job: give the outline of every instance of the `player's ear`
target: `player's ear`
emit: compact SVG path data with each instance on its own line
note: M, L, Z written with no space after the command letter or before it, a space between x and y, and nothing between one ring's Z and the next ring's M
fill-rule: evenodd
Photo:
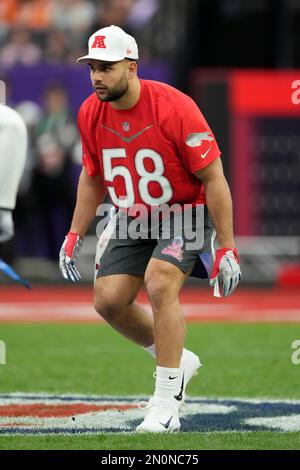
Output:
M129 60L127 62L127 73L128 79L132 78L136 75L137 71L137 63L135 61Z

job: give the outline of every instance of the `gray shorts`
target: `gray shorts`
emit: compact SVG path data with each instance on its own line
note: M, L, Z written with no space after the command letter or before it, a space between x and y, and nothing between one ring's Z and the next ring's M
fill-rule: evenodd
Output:
M159 234L155 239L151 238L141 238L133 239L125 235L124 228L124 217L126 217L126 227L134 220L126 215L119 212L116 217L116 223L113 229L108 230L108 234L103 233L105 241L96 257L96 277L120 274L128 274L140 276L144 276L148 263L151 258L159 259L170 263L176 266L183 272L199 278L208 278L212 266L211 257L211 240L213 235L214 229L213 223L206 206L201 206L202 213L203 217L196 217L196 208L193 209L188 223L192 231L203 234L201 243L194 243L190 236L187 237L183 229L178 237L178 228L172 227L172 217L159 223ZM169 230L164 230L166 226Z

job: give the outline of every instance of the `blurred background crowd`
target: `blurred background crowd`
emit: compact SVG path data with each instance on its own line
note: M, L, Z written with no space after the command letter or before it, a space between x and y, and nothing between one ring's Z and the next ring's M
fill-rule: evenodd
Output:
M81 102L92 92L87 67L76 64L76 58L86 53L88 37L99 28L112 24L120 26L136 38L140 49L139 74L142 78L161 80L178 87L196 100L214 131L222 151L226 175L231 184L235 206L235 228L248 268L249 279L270 281L278 271L278 251L286 261L299 257L300 203L300 106L291 103L292 81L300 77L300 0L0 0L0 79L6 83L6 102L23 116L29 131L29 144L27 161L14 214L16 235L13 241L0 248L0 256L17 265L25 275L54 280L59 277L57 270L58 251L69 226L74 206L77 181L81 166L81 149L76 126L76 115ZM269 257L263 272L257 267L257 236ZM252 83L250 71L261 85L255 95L251 89ZM286 85L288 89L286 106L277 106ZM93 252L95 231L92 226L90 252L86 243L87 257ZM264 106L264 95L273 96L273 106ZM273 237L274 251L268 237Z

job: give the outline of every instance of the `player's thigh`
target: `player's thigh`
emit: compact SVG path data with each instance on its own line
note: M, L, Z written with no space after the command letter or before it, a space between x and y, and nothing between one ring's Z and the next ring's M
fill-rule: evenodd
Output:
M108 242L97 259L98 252L96 258L96 264L98 267L97 278L106 277L114 275L121 275L144 276L145 271L156 243L150 239L131 238L128 228L131 219L122 213L118 213L117 224L115 230L111 235Z
M142 276L138 276L126 274L117 274L113 275L103 276L97 278L94 285L94 304L96 309L99 313L104 310L113 310L130 305L135 299L138 292L144 281Z

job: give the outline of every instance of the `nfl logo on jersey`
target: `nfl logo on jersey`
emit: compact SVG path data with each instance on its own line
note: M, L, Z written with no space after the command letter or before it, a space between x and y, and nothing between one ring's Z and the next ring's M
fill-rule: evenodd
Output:
M122 125L123 131L128 132L130 128L129 126L129 122L125 121L126 122L122 122Z

